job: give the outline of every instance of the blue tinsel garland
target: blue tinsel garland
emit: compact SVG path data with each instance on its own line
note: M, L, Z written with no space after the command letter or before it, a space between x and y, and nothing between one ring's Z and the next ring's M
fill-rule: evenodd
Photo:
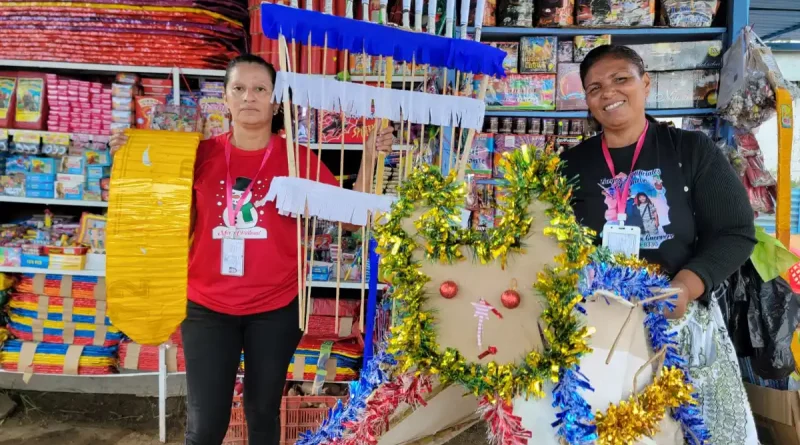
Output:
M632 302L636 302L654 296L650 288L666 288L670 286L669 280L663 276L651 273L644 269L621 266L595 257L595 261L585 268L579 286L579 292L583 295L592 295L599 290L610 291ZM593 421L594 416L588 403L577 391L582 390L593 390L587 379L576 368L562 371L559 384L553 389L554 407L561 409L553 426L558 426L557 434L571 444L576 445L594 441L597 437ZM664 314L665 310L674 308L674 304L666 299L645 304L642 308L646 311L645 325L649 332L651 348L656 351L666 348L664 366L680 368L684 373L687 383L691 383L685 361L677 352L675 333L669 333L670 325ZM673 411L673 418L681 423L687 443L699 445L705 445L710 436L699 408L695 405L683 405Z
M394 357L386 351L386 342L382 342L377 352L362 371L359 379L349 384L349 398L345 405L340 401L330 410L326 419L316 431L303 432L295 445L318 445L325 444L342 437L346 429L345 425L349 422L354 422L360 419L362 414L366 408L366 403L368 399L377 388L388 381L390 376L387 371L396 364Z

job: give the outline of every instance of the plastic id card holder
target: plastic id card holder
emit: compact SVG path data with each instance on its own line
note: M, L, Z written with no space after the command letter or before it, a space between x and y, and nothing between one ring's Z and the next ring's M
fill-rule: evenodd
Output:
M244 239L236 238L222 238L222 245L221 272L222 276L229 276L242 277L244 272Z
M633 256L638 258L640 248L641 234L641 229L636 226L621 225L612 223L605 226L603 232L603 241L602 245L610 250L613 254L622 254L628 256Z

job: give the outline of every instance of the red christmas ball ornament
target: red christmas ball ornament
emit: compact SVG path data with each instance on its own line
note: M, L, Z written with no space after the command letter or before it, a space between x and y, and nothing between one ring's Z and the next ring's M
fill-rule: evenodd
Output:
M458 285L454 281L448 280L441 284L439 289L441 296L447 299L452 299L457 295L458 291Z
M521 296L516 290L510 289L505 291L501 295L501 301L504 307L509 309L513 309L519 306L521 301Z

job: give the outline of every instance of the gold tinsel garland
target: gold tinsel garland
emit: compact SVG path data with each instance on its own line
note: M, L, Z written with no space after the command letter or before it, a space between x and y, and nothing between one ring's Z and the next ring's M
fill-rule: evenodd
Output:
M606 413L596 413L596 423L598 436L597 445L626 445L633 444L644 436L651 437L658 432L658 425L665 417L668 409L676 408L684 404L695 404L696 402L692 395L693 389L691 385L686 383L683 371L676 368L663 368L662 375L655 377L654 382L638 394L632 395L627 401L623 401L616 405L610 405Z
M592 232L578 224L570 206L571 187L559 171L561 159L553 152L525 148L504 154L500 167L504 172L508 196L499 206L504 215L496 227L483 232L460 228L460 213L465 197L463 184L456 183L454 174L444 178L437 168L426 165L413 172L400 189L399 198L389 215L375 228L382 268L395 286L394 298L401 302L401 322L393 329L389 352L396 355L402 372L414 367L419 371L439 374L442 381L460 383L476 396L497 397L507 400L521 394L542 397L544 381L558 382L560 370L577 365L582 354L590 351L587 340L592 331L580 323L573 308L584 299L577 291L579 273L585 266L592 251ZM459 351L451 348L441 351L434 330L435 315L423 309L425 283L429 280L411 254L418 247L424 248L427 259L444 263L462 260L461 246L469 247L481 262L498 261L504 265L509 254L521 252L521 244L531 228L531 218L526 211L534 198L550 205L547 211L550 223L543 233L556 238L563 252L555 260L557 266L540 272L535 288L546 302L542 318L546 327L544 332L547 348L542 352L530 351L522 364L468 363ZM412 235L403 230L401 222L410 217L418 205L428 208L414 224L424 244L420 246Z

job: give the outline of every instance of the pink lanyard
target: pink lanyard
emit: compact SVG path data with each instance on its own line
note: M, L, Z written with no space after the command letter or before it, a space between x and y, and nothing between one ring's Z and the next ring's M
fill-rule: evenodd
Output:
M233 184L230 172L230 163L232 150L230 141L231 135L229 134L226 140L225 148L226 166L226 195L228 214L228 221L231 227L235 225L235 217L241 210L244 205L245 200L241 198L236 206L233 204L232 193ZM254 185L273 149L273 138L270 138L270 141L262 159L259 169L242 194L242 198L246 197L251 191Z
M639 138L636 146L632 161L631 170L627 177L622 189L622 190L617 189L617 212L618 218L625 213L628 198L630 193L631 176L643 146L648 128L649 128L649 122L646 122L645 128ZM601 138L602 144L601 142L604 157L612 176L612 181L616 176L616 171L605 137Z

